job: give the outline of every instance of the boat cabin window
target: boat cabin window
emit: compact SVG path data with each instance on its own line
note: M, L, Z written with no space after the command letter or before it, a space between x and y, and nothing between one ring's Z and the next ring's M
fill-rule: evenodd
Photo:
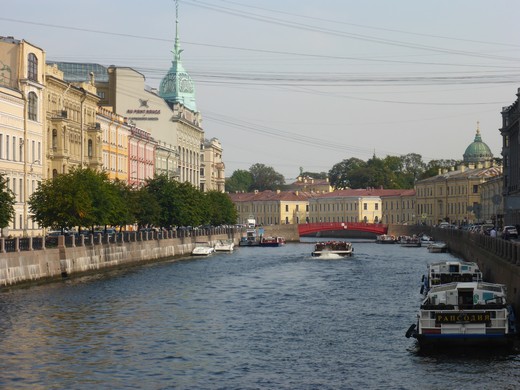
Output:
M459 290L458 293L458 302L459 306L468 306L473 305L473 290Z
M453 265L449 265L449 272L452 273L456 273L460 272L459 269L459 265L457 264L451 264Z

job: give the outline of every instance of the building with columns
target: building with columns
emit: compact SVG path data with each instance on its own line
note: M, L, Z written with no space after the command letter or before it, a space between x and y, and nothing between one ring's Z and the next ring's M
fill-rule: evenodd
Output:
M46 98L45 93L45 52L40 48L24 40L19 40L12 37L0 37L0 172L7 181L8 186L15 196L15 216L7 228L2 229L2 235L6 236L10 235L15 236L39 235L42 231L36 222L32 221L28 208L28 200L31 194L37 189L43 178L45 159L45 143L44 134L45 112L44 103Z

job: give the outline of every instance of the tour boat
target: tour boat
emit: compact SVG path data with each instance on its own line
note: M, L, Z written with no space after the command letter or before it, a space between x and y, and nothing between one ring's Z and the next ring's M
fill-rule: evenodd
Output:
M276 247L280 246L285 245L286 241L283 237L262 236L260 242L260 246L265 247Z
M423 284L421 287L421 294L427 294L430 289L434 286L454 282L478 282L482 281L482 274L477 264L473 262L448 261L447 261L433 263L428 265L428 275L423 275L422 280Z
M232 252L234 249L234 243L232 239L227 239L229 240L219 240L215 243L214 250L217 251Z
M418 237L414 235L415 236L401 236L399 240L400 245L403 247L421 247L421 241L420 237Z
M506 285L481 282L455 282L433 286L428 292L419 310L417 323L410 326L406 333L406 337L413 337L417 339L420 347L487 346L509 346L516 334L515 316L511 305L506 304Z
M378 235L376 238L376 243L385 244L394 244L398 241L397 240L394 235L381 234L383 235Z
M213 246L208 242L197 242L191 254L194 256L207 256L211 254L215 251Z
M447 252L448 248L448 247L447 243L440 241L436 242L433 242L428 245L427 248L430 253L443 253Z
M351 242L339 241L330 241L326 242L317 242L315 245L314 251L312 252L312 256L320 257L318 256L336 255L344 257L347 256L352 256L353 252L353 248Z

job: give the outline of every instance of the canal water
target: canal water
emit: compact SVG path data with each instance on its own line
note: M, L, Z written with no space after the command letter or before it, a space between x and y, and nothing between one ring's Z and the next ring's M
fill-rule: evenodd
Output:
M188 258L50 284L0 293L0 388L17 389L359 389L515 389L520 382L520 356L517 352L456 350L439 354L423 354L418 351L414 340L405 338L405 332L415 320L420 301L420 279L428 263L453 258L448 254L431 254L424 248L413 248L354 241L354 257L345 259L311 258L312 243L289 244L279 248L238 248L233 254L219 253L207 258Z

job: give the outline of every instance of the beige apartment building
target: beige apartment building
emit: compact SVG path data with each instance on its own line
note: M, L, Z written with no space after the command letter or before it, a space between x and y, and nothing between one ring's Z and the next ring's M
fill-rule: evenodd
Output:
M225 192L225 165L222 159L223 150L220 141L216 138L212 138L212 139L204 141L203 166L203 173L201 176L201 189L204 191L212 191Z
M28 208L28 200L32 193L37 189L43 178L44 170L44 134L45 112L44 107L45 97L45 52L41 49L24 40L19 40L12 37L0 37L0 173L5 177L8 186L15 195L14 217L8 227L2 229L2 236L32 236L39 235L42 231L36 222L32 220Z
M52 178L59 174L68 173L71 169L76 167L93 169L98 171L102 169L101 148L102 143L101 132L97 118L97 111L99 99L97 95L95 86L91 83L84 82L78 83L70 83L63 80L63 72L55 65L46 65L46 72L45 108L46 116L46 178Z
M309 210L309 204L308 200L311 195L310 193L304 193L278 190L276 191L258 191L247 193L230 193L229 195L235 206L237 211L239 224L246 224L247 220L251 218L255 219L258 225L266 225L295 224L304 223L308 220Z

